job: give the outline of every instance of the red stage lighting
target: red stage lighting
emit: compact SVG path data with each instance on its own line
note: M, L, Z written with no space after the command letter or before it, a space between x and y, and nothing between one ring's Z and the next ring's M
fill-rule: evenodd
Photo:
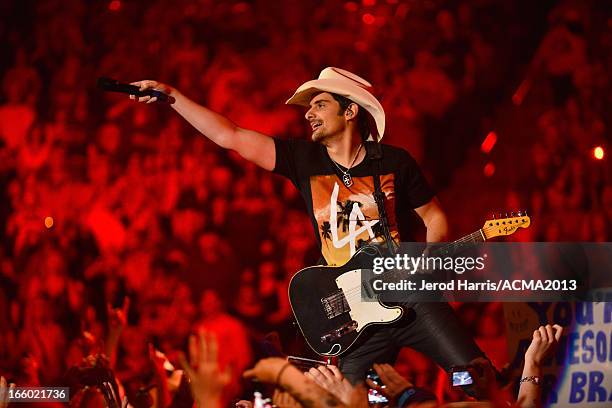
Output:
M497 136L495 132L491 130L491 133L490 131L483 142L482 141L481 147L481 151L486 154L490 153L490 152L493 148L495 145L497 140Z
M53 217L47 216L44 220L44 224L47 229L49 229L54 225L54 221Z
M367 13L363 15L362 20L365 24L370 25L374 23L375 21L375 17L371 14L369 13Z
M376 4L376 0L362 0L363 7L364 6L374 6Z
M108 8L112 11L118 11L121 7L121 2L118 0L114 0L110 2Z
M358 4L352 1L349 1L344 4L345 11L346 10L350 12L354 12L358 10Z
M486 177L490 177L494 175L495 171L495 166L492 162L488 162L484 167L483 172Z
M605 156L605 152L602 146L595 146L597 147L593 148L593 157L597 160L602 160Z

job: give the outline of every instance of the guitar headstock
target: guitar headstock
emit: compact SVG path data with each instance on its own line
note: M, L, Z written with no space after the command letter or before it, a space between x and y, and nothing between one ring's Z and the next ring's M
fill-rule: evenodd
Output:
M494 218L486 221L482 228L482 232L487 240L494 237L511 235L520 228L528 228L531 222L529 216L524 212L519 211L516 216L513 212L509 218L507 213L505 214L506 218L501 218L502 213L499 218Z

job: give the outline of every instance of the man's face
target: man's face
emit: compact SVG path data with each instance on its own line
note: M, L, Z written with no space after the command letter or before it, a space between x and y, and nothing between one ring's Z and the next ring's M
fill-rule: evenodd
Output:
M310 100L310 109L306 112L305 117L309 122L311 127L312 133L311 137L314 142L320 142L343 131L346 127L346 121L343 115L339 114L340 110L340 105L329 93L324 92L316 95Z

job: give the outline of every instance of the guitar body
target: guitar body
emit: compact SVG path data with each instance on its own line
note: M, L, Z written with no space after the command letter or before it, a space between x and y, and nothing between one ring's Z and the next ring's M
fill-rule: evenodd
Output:
M295 318L309 346L318 354L324 356L335 356L345 353L358 339L368 326L376 324L387 324L395 322L403 316L402 307L388 307L379 302L377 297L371 293L371 289L361 283L361 268L371 268L373 258L383 256L379 247L367 245L359 249L345 265L339 267L317 266L305 268L295 274L289 285L289 297ZM487 220L482 228L462 238L430 252L428 256L435 256L441 254L448 256L459 252L475 243L483 242L494 237L511 235L521 228L529 228L531 221L527 215L519 212L517 216L495 219ZM363 300L362 293L367 298Z
M363 333L366 327L373 324L390 324L401 318L403 311L401 307L386 307L374 298L367 301L361 299L361 268L365 265L371 265L373 257L381 255L379 249L373 246L364 246L344 265L339 267L321 266L308 267L297 272L291 280L289 287L289 298L294 315L302 333L310 347L317 353L324 356L336 356L345 352Z

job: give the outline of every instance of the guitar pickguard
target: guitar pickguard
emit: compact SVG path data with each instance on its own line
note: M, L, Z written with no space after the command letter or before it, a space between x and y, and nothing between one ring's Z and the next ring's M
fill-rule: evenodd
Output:
M392 323L401 317L403 312L401 307L394 307L390 308L383 305L375 298L365 301L362 299L361 288L361 269L356 269L344 273L335 279L337 285L343 292L350 309L349 314L357 324L355 331L360 332L369 324L376 323Z

